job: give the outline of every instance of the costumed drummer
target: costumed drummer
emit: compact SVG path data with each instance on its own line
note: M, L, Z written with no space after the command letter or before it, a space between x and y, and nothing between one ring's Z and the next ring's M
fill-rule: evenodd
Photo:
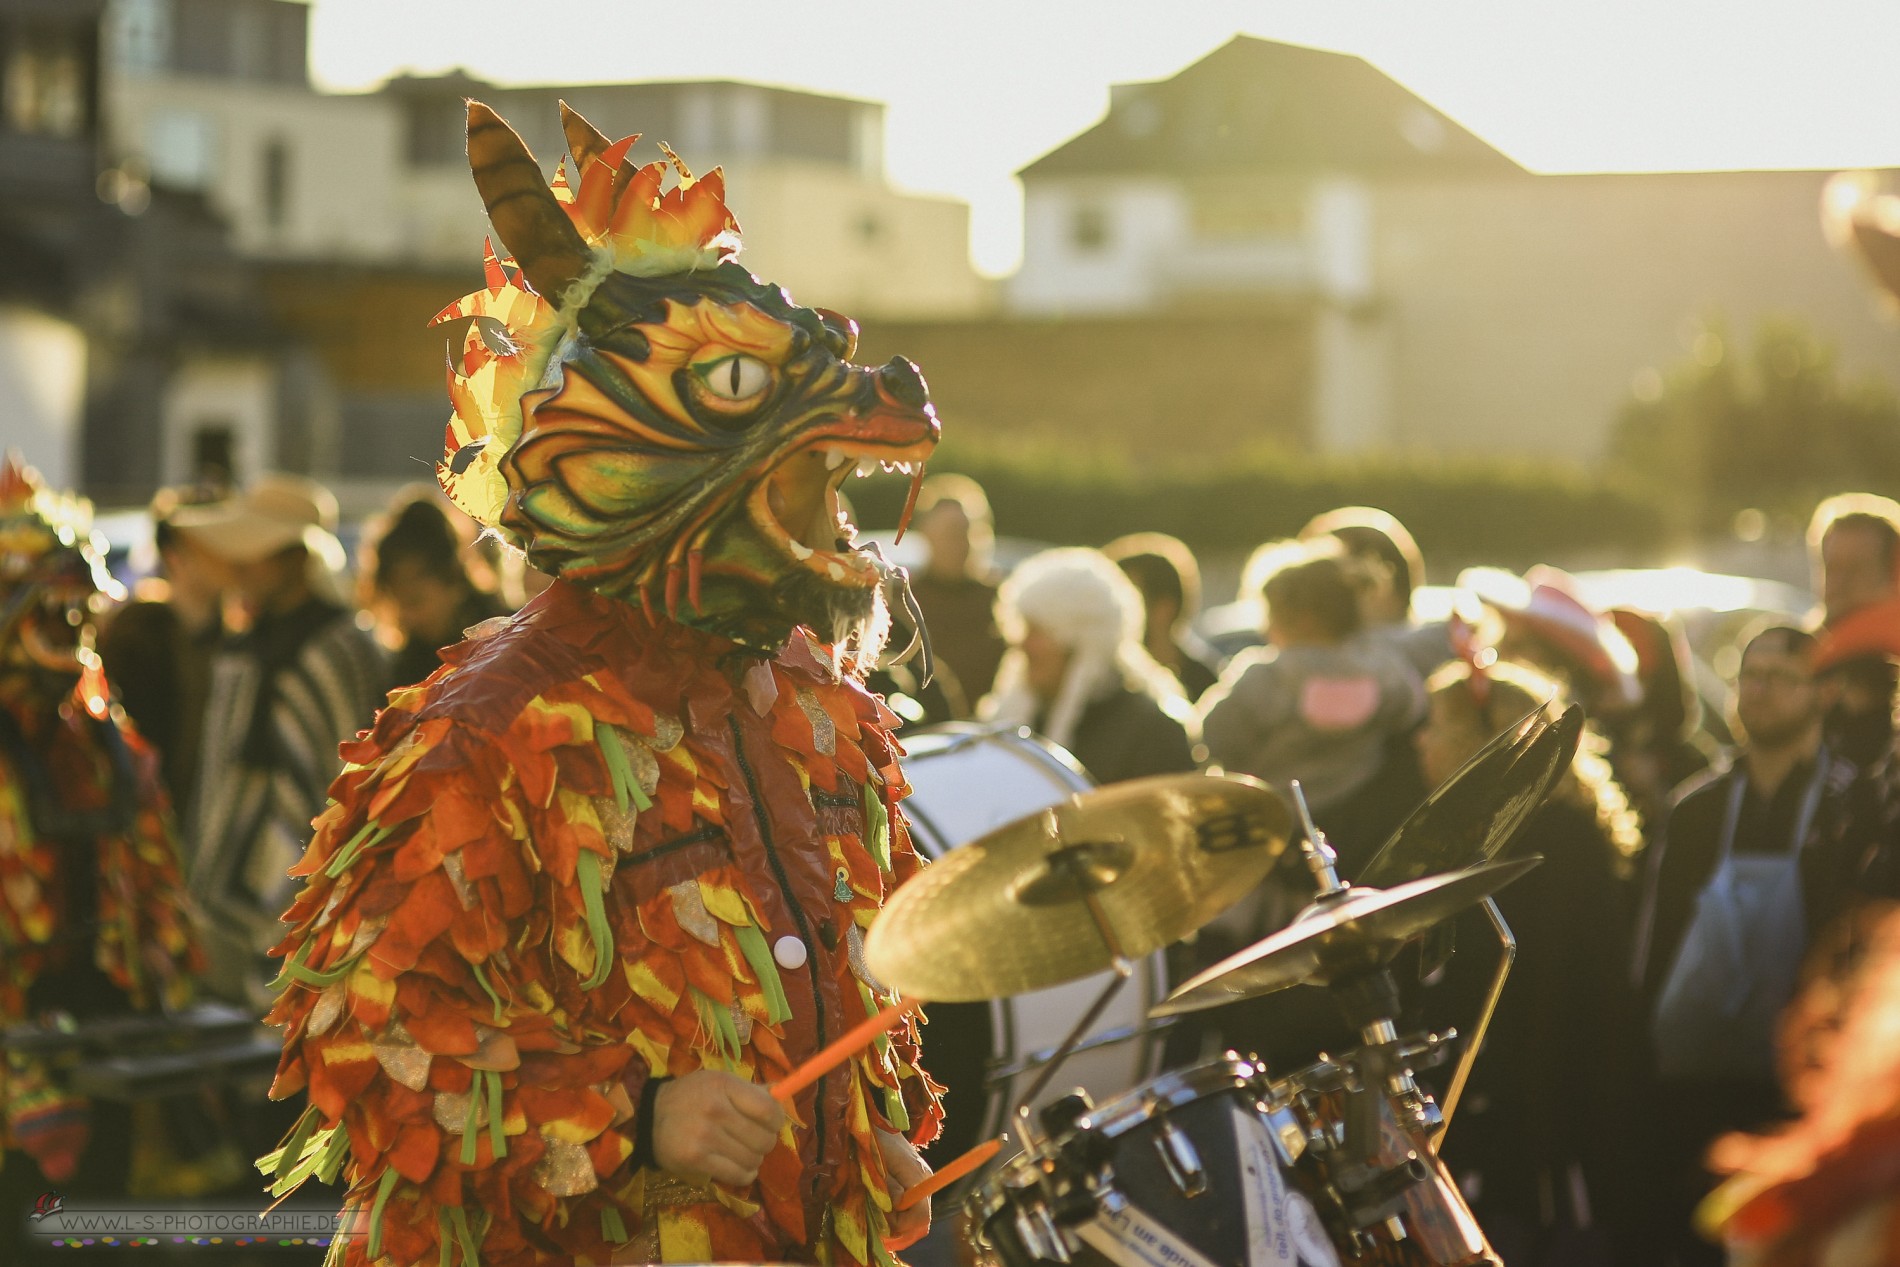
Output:
M942 1114L908 1021L779 1107L766 1088L894 998L863 964L862 937L885 894L917 868L897 801L906 793L889 711L857 683L874 650L883 568L838 513L837 485L883 462L920 470L939 432L921 375L901 358L875 370L851 365L857 327L836 314L801 307L733 262L738 233L716 171L696 181L676 158L640 167L571 110L562 115L572 161L549 184L515 132L482 104L469 105L470 164L505 257L488 252L485 286L439 316L474 319L457 372L441 483L455 502L560 579L516 616L479 627L426 682L394 693L373 729L353 744L303 862L274 1019L286 1032L275 1096L307 1093L310 1107L281 1150L262 1162L281 1194L309 1175L342 1177L357 1234L336 1244L340 1263L484 1267L664 1261L881 1263L928 1228L927 1202L898 1213L894 1204L928 1172L915 1148L936 1136Z
M0 467L0 1029L59 1014L83 1020L182 1005L202 964L184 901L176 840L155 754L132 733L110 696L93 644L94 601L123 596L92 542L88 503L44 489L37 474L10 455ZM131 1119L123 1106L93 1105L69 1091L37 1056L0 1051L0 1227L0 1252L8 1248L23 1210L47 1187L74 1193L124 1192L130 1149Z

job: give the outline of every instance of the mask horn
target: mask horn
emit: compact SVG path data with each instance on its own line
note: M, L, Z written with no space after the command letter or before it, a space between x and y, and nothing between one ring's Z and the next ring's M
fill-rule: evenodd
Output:
M579 181L593 161L609 148L610 140L582 116L563 100L559 104L563 130L572 156L576 163L575 180Z
M532 289L555 304L564 290L586 272L592 262L589 249L548 186L535 159L514 130L486 105L471 100L468 104L467 145L472 175L498 239L514 258Z

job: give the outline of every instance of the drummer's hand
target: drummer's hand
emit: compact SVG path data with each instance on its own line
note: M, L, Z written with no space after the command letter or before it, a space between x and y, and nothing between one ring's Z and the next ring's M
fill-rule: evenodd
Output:
M907 1191L930 1175L932 1170L909 1141L899 1135L874 1127L880 1152L892 1182L891 1197L894 1203ZM893 1211L885 1243L892 1251L901 1251L923 1238L931 1226L931 1201L923 1198L906 1211Z
M685 1178L710 1180L741 1188L752 1183L765 1156L777 1142L785 1114L768 1090L724 1071L703 1069L665 1083L653 1097L653 1155L660 1168Z

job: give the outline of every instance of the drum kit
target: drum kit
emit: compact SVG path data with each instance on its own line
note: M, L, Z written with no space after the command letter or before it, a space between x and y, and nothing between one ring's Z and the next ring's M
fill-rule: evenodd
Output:
M1049 761L1008 754L1009 741L971 730L923 745L926 763L959 746L990 745L988 789L1041 780L1046 805L946 850L933 819L985 797L927 797L912 816L932 864L892 895L866 938L868 967L931 1017L932 1060L948 1007L992 1007L1085 982L1100 989L1062 1040L1032 1061L991 1061L1007 1085L1009 1112L987 1103L981 1141L933 1177L933 1190L961 1176L958 1260L1002 1267L1213 1267L1495 1264L1499 1262L1437 1154L1507 974L1514 945L1491 895L1538 864L1537 857L1497 858L1568 767L1581 733L1581 713L1542 708L1493 741L1417 810L1350 884L1337 875L1336 858L1293 785L1294 810L1264 783L1229 775L1162 776L1077 792ZM1302 984L1326 989L1358 1038L1358 1045L1279 1076L1240 1053L1142 1079L1098 1104L1087 1090L1045 1095L1071 1056L1142 1044L1184 1015ZM1460 1045L1457 1030L1401 1035L1395 956L1466 909L1483 906L1504 952L1441 1108L1413 1074L1449 1060ZM1295 846L1314 882L1314 899L1286 926L1153 999L1151 966L1163 948L1192 934L1248 895ZM1133 979L1146 996L1136 1024L1108 1012ZM1019 1151L997 1163L1002 1119Z

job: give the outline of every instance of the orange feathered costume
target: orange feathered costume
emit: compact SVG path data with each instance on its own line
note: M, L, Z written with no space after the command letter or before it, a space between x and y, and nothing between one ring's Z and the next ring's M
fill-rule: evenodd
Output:
M871 609L879 574L852 551L834 494L857 456L920 459L936 438L936 422L910 363L871 370L847 364L856 327L790 302L729 261L731 221L720 206L688 234L658 180L569 112L570 148L583 174L578 197L547 186L506 124L471 105L470 157L499 234L521 263L490 254L488 288L453 311L474 316L441 478L456 501L521 545L536 565L566 575L514 618L480 627L424 683L393 693L373 729L353 744L299 873L308 878L281 946L285 1052L273 1095L308 1094L309 1107L281 1150L260 1162L282 1194L311 1176L343 1176L355 1235L337 1241L340 1263L482 1267L662 1261L883 1263L892 1192L876 1131L927 1143L939 1129L938 1089L921 1071L911 1021L796 1097L780 1140L746 1190L694 1183L634 1161L648 1081L714 1067L769 1084L894 998L863 965L862 936L887 892L918 866L897 803L905 793L890 712L858 684L856 643L834 649L800 627ZM673 236L645 250L600 209L633 198Z
M203 962L187 909L172 821L154 753L122 722L90 645L89 601L97 592L118 593L90 540L90 505L43 489L36 474L10 455L0 467L0 1027L30 1020L40 1011L59 1009L84 1018L182 1005ZM65 1091L43 1062L13 1052L0 1059L0 1148L19 1148L33 1156L49 1181L64 1182L78 1164L88 1134L86 1101Z

